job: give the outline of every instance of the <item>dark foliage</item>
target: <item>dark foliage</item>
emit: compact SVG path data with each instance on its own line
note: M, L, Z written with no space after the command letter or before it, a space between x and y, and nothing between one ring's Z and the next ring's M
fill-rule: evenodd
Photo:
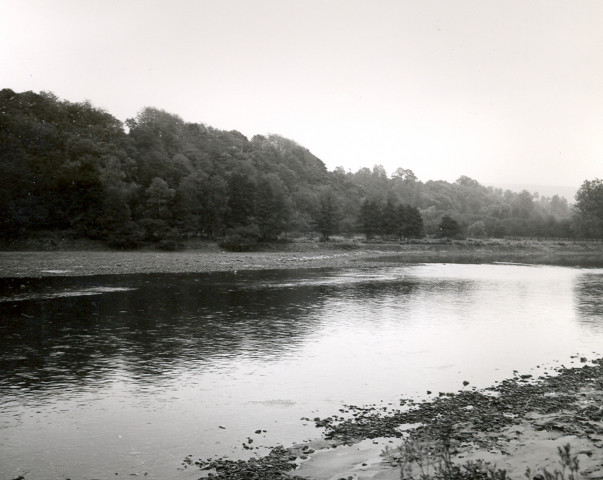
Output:
M576 206L575 204L576 213L575 220L576 228L584 237L591 238L603 239L603 180L598 179L584 182L576 195Z
M181 240L194 237L220 238L228 248L252 248L256 241L275 241L287 232L318 232L325 240L337 233L349 235L362 231L366 236L399 239L441 234L441 220L445 215L455 219L460 230L479 237L506 236L571 237L577 232L589 237L600 236L601 205L595 198L600 187L596 180L583 186L578 200L578 220L572 224L568 202L560 197L545 198L525 191L518 193L485 187L464 175L454 183L439 181L420 182L411 170L399 168L390 178L381 165L351 173L339 168L329 173L323 162L305 148L279 135L256 136L249 140L238 131L223 131L201 124L187 123L174 114L148 107L124 125L110 114L87 103L70 103L49 93L17 92L6 89L0 91L0 239L34 236L40 231L68 231L77 237L99 239L116 248L135 248L146 242L161 243L160 248L179 248ZM254 231L258 236L239 233Z
M461 232L461 228L456 220L447 215L444 215L440 223L439 228L438 236L448 238L454 238L459 236Z
M221 242L221 246L227 250L239 252L252 251L256 249L259 238L259 228L255 225L244 227L242 226L228 231L223 241Z

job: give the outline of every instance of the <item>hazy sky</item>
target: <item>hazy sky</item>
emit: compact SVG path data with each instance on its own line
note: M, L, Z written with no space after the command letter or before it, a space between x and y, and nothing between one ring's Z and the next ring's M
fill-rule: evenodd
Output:
M279 133L308 148L332 169L338 166L355 171L361 167L382 164L390 174L398 167L411 168L421 180L440 179L452 181L464 174L485 183L541 184L579 186L583 180L603 176L603 0L536 1L524 0L397 0L170 0L160 1L138 0L0 0L0 87L22 92L48 90L69 101L89 100L122 120L136 115L144 106L154 106L179 115L186 121L201 122L222 129L236 129L250 138L255 134Z

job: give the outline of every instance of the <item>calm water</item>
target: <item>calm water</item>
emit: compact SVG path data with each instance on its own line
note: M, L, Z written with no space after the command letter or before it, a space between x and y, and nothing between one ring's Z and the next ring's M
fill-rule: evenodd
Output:
M480 388L512 375L513 370L539 374L552 366L580 364L570 356L603 354L603 270L503 265L470 265L434 264L366 270L119 276L0 281L0 478L10 479L22 474L29 480L53 478L85 479L148 474L145 478L197 478L197 472L176 470L186 455L246 457L252 454L241 446L251 436L255 448L319 437L320 431L300 418L336 414L343 404L394 403L401 397L425 397L427 391L457 391L465 380Z

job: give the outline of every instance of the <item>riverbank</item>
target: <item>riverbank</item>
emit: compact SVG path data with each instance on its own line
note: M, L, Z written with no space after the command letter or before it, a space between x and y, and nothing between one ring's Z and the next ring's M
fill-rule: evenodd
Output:
M293 242L265 246L264 250L255 252L227 252L215 244L194 244L182 251L170 252L155 250L121 251L105 250L50 250L46 251L12 250L0 251L0 278L21 277L108 275L154 273L192 273L256 270L327 268L367 268L375 266L393 266L405 263L484 263L503 262L590 267L603 267L603 243L546 242L498 240L484 241L465 240L448 242L434 241L399 243L334 242Z
M466 385L456 393L435 392L431 400L418 403L411 400L402 400L399 407L384 411L383 407L347 407L335 416L315 420L317 426L325 428L324 439L288 449L276 448L268 458L248 462L235 462L227 460L200 461L196 465L203 468L204 475L212 474L216 480L303 478L315 480L396 480L401 478L512 479L524 478L529 468L528 478L547 478L547 472L554 475L558 470L560 479L573 478L599 479L603 477L603 359L575 358L579 366L546 371L536 379L531 375L518 375L483 391L477 391Z
M435 477L439 468L450 471L442 462L447 458L463 472L469 472L473 468L483 472L504 470L509 478L523 478L528 468L531 472L530 477L547 472L564 471L567 479L573 463L582 478L603 478L603 360L597 359L591 362L581 357L582 366L547 372L535 379L530 375L518 375L483 391L475 391L465 386L456 393L436 393L432 401L417 404L411 401L404 401L402 409L381 416L375 409L351 409L352 418L333 417L319 421L326 427L326 438L345 440L354 437L381 440L352 448L326 463L318 457L305 465L296 473L315 479L331 478L325 468L329 463L337 465L338 477L360 479L400 479L400 469L418 478L420 462L425 472ZM400 431L400 425L410 425L407 440L388 444ZM319 473L314 473L316 466L312 463L321 464Z

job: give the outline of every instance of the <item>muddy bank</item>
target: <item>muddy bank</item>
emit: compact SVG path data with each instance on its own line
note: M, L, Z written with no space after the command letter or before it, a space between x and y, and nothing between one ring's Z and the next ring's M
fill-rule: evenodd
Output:
M336 242L330 243L310 242L290 243L267 247L264 251L240 253L223 251L216 244L209 244L203 247L176 252L166 252L154 250L132 251L109 251L105 250L83 251L0 251L0 277L84 276L88 275L158 273L184 273L229 271L237 270L335 268L385 266L393 266L406 263L477 263L510 262L534 264L603 267L603 244L589 243L487 241L452 241L397 244L393 243Z
M505 472L507 478L523 479L530 468L530 477L557 471L570 475L569 465L573 465L584 479L603 479L603 360L580 358L581 367L557 369L535 378L531 375L518 375L480 392L467 385L455 393L439 392L431 393L431 399L418 402L403 399L397 407L347 406L331 417L314 419L317 426L324 429L323 439L287 449L278 448L267 458L246 462L235 462L227 460L190 461L189 466L202 467L201 475L221 480L234 480L252 478L286 479L291 477L319 480L392 480L400 478L401 469L405 469L405 478L420 478L420 466L428 478L436 478L443 457L450 459L449 470L472 475L457 478L496 478L492 472Z
M158 252L146 251L124 252L0 252L0 277L77 276L158 273L191 273L220 272L238 270L291 269L301 268L342 267L349 266L362 256L357 252L349 253L334 252L322 253L256 252L248 253L193 251L177 252Z
M374 442L350 446L342 455L327 454L326 458L311 460L295 473L315 479L330 479L329 463L334 463L339 471L336 478L373 479L400 478L400 468L407 468L409 472L417 469L417 456L421 456L424 467L432 460L432 472L444 449L456 466L471 462L482 461L499 470L505 470L509 478L523 478L527 468L534 475L564 469L557 449L570 445L570 455L576 459L580 474L584 478L603 478L603 360L599 359L587 363L587 358L581 358L584 367L566 368L535 378L530 375L518 375L483 391L467 390L468 385L456 393L439 392L432 394L434 400L418 403L402 399L400 409L385 413L373 407L349 407L340 415L318 420L317 424L325 427L325 438L346 443L359 439L368 439ZM404 442L393 439L407 435L404 448L399 448ZM319 472L314 463L321 465Z

